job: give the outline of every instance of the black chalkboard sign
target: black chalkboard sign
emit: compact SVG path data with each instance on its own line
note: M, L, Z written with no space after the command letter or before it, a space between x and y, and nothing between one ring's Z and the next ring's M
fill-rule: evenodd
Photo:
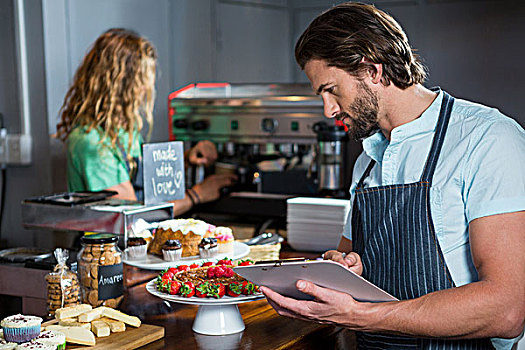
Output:
M119 296L123 295L123 265L121 262L120 264L108 265L100 265L98 268L98 300L105 300L119 297Z
M179 141L170 142L143 144L143 164L144 186L144 202L146 205L162 203L170 200L183 199L185 192L184 165L183 143Z

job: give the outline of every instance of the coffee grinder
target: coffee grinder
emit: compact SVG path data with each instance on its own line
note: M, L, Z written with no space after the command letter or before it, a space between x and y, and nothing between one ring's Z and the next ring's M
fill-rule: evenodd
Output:
M328 125L325 121L314 123L313 130L317 135L317 169L318 191L320 195L332 197L347 197L348 194L345 188L345 169L343 164L347 147L348 137L347 133L342 125Z

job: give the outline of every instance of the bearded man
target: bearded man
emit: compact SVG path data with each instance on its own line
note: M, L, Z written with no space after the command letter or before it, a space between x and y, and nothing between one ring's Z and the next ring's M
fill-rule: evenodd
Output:
M350 193L352 207L338 248L325 253L324 258L339 262L399 299L395 302L375 303L358 302L348 294L317 286L307 281L297 281L297 289L316 298L310 301L287 298L265 287L260 288L280 315L342 326L356 331L359 349L510 349L523 332L525 319L525 133L519 124L495 109L452 97L440 88L429 89L422 85L426 77L425 69L409 45L406 35L394 18L372 6L358 3L343 3L323 13L312 22L297 42L295 52L297 62L307 75L313 88L323 99L325 117L341 119L355 138L362 140L364 150L355 163Z

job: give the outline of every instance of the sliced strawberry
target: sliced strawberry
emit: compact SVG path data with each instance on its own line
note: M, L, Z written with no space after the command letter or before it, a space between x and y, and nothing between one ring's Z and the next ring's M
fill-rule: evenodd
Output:
M239 282L233 282L229 284L227 288L227 295L231 296L232 297L236 297L242 294L242 284Z
M196 287L195 291L195 295L198 297L203 298L208 296L209 286L210 283L207 281L202 283L201 283Z
M255 285L251 282L245 281L244 283L243 281L242 293L246 295L251 295L255 293Z
M217 283L219 282L210 284L210 285L208 289L208 296L217 298L222 298L225 294L226 290L225 286L221 283Z
M181 288L181 283L177 281L171 281L170 283L169 294L172 295L177 295L179 292Z
M214 263L209 261L208 262L204 262L202 265L202 267L210 266L214 265Z
M215 277L215 271L216 267L209 267L207 270L207 277L210 279L214 277Z
M250 259L244 259L246 260L242 260L238 262L238 266L246 266L253 265L254 263L254 261Z
M172 267L168 269L168 273L169 272L173 274L176 274L179 270L175 267Z
M225 267L223 266L216 266L214 270L214 273L215 277L220 277L224 276L225 272Z
M222 276L229 278L234 276L234 272L232 268L228 267L225 267L224 270L224 275Z
M188 298L189 298L195 295L195 287L193 283L188 281L183 283L180 288L180 292L181 296Z
M179 265L178 268L179 271L187 271L191 268L187 265Z
M192 269L200 267L200 265L196 264L192 264L188 267L190 267L190 269Z

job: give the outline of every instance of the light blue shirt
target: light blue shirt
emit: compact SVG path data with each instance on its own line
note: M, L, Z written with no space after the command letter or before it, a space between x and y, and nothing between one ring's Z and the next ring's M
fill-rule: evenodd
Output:
M498 214L525 210L525 131L518 123L502 114L498 110L456 98L452 111L449 124L434 175L430 194L432 218L439 243L449 270L456 285L460 286L478 280L477 274L470 252L468 224L476 218ZM352 206L357 183L372 159L377 162L363 185L370 187L410 183L419 181L430 149L444 93L440 91L438 96L427 110L417 119L392 130L390 143L380 131L363 140L363 151L355 162L350 193ZM351 209L342 235L351 240ZM510 349L511 344L498 344L497 349Z

